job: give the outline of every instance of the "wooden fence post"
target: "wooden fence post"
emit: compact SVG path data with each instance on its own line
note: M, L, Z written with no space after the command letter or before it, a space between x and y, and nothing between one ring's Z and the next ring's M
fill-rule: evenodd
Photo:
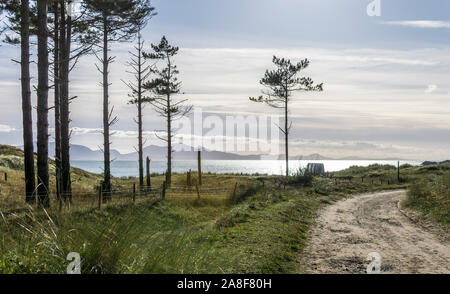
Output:
M200 192L197 184L196 187L196 188L198 199L200 199Z
M146 180L147 188L151 188L151 184L150 171L150 160L148 156L147 155L146 162Z
M202 179L201 162L201 150L198 150L198 185L202 186Z
M187 173L187 185L190 186L191 186L191 168Z
M135 203L136 197L136 185L137 184L133 183L133 203Z
M166 181L164 181L162 185L162 199L164 200L166 196Z
M8 177L7 172L5 172L4 175L5 183L7 183Z
M98 209L101 209L102 195L102 187L99 188L98 203Z

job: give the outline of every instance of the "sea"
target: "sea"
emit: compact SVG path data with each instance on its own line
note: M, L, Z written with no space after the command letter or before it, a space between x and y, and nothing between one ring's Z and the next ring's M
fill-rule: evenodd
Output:
M232 174L254 174L283 175L285 172L285 161L281 160L203 160L201 168L203 173ZM291 160L289 163L290 172L294 173L300 168L305 168L308 163L323 163L325 167L326 172L331 172L343 170L352 166L368 166L374 164L392 165L396 167L398 161L392 160ZM111 164L111 172L114 177L138 177L138 161L113 161ZM101 174L103 171L103 161L72 161L72 166L94 173ZM172 171L178 173L184 173L190 170L197 171L197 161L193 160L180 161L172 161ZM167 166L166 161L151 161L150 168L150 173L165 173ZM420 162L412 161L400 161L400 164L420 165Z

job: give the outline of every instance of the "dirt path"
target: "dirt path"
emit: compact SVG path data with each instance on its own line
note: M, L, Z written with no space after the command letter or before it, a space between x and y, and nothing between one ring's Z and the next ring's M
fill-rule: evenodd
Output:
M405 191L391 191L372 194L359 195L338 202L324 209L318 218L316 224L310 233L308 245L303 254L302 267L308 273L365 273L369 262L365 260L370 252L377 252L381 257L381 273L450 273L450 246L448 232L438 235L415 223L399 209L398 204L405 196Z

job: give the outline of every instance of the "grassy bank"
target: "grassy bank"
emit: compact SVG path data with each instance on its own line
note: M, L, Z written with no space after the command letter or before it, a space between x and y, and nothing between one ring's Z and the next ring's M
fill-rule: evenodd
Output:
M305 245L306 233L315 213L320 206L331 202L340 196L317 195L312 188L287 187L279 190L276 183L269 181L263 186L242 186L238 193L225 199L209 197L199 199L195 197L170 197L163 201L148 200L135 205L130 204L111 206L101 210L94 209L68 213L53 211L48 214L30 209L23 217L3 219L0 226L1 240L0 271L12 273L64 273L68 263L64 258L72 251L81 253L83 273L286 273L294 271L296 257Z
M286 183L282 178L274 177L259 178L210 175L204 182L227 188L230 181L241 180L236 193L230 193L226 198L213 195L205 195L198 199L197 195L169 196L164 201L147 199L134 205L128 204L109 206L101 210L87 209L69 212L65 211L51 210L48 214L31 209L17 218L8 217L0 224L1 248L0 271L18 273L39 272L64 273L68 262L64 259L70 251L78 252L82 255L83 273L293 273L297 267L298 257L305 245L307 232L319 208L340 199L346 194L387 188L368 184L363 186L358 182L341 181L336 184L332 179L293 177Z
M450 172L446 172L445 174L431 176L426 179L419 180L411 185L408 191L407 198L403 204L407 207L420 212L425 216L445 226L450 227Z
M397 170L391 166L374 165L369 167L355 167L320 178L315 178L298 173L286 180L282 177L204 174L200 198L195 188L186 187L186 175L175 175L173 185L178 188L169 191L165 200L155 197L142 197L134 204L129 201L112 203L99 209L89 206L59 210L55 206L46 211L24 206L21 196L17 201L22 207L20 213L16 211L0 214L0 273L64 273L68 264L66 257L69 252L78 252L82 256L82 273L293 273L298 267L297 261L305 245L307 233L319 209L350 194L411 187L408 206L434 216L439 220L447 213L448 223L448 164L423 167L401 166L401 182L396 182ZM2 194L0 201L3 208L11 208L7 205L14 196L14 191L23 189L22 172L18 166L2 164L0 158L0 170L6 170L13 175L11 180L1 186L11 194ZM80 181L74 183L74 188L83 191L92 191L101 179L101 176L74 170ZM114 179L115 187L129 187L136 179ZM155 175L152 179L154 185L162 184L163 177ZM430 185L424 190L416 181L424 181Z

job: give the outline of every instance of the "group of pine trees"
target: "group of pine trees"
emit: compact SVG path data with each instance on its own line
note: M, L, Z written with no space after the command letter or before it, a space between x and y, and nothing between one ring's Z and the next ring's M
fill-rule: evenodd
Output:
M167 103L166 113L169 121L178 111L179 104L170 105L172 94L180 90L175 77L177 70L172 64L168 66L168 71L151 68L145 65L145 59L165 59L160 55L173 56L178 49L170 46L164 37L157 51L146 54L143 50L141 31L156 13L149 0L85 0L81 1L65 0L5 0L0 3L0 14L6 18L6 26L1 28L2 37L9 44L21 46L21 61L16 61L21 67L21 77L25 180L26 200L29 204L36 202L36 194L40 206L46 207L50 206L49 193L49 184L50 180L48 155L49 137L49 110L54 108L55 139L56 193L61 205L66 201L72 202L70 167L70 103L75 97L71 97L69 93L70 73L76 65L80 57L87 54L95 54L101 64L96 67L102 75L103 98L104 174L102 189L107 192L111 191L110 152L110 127L117 121L109 101L109 68L115 57L109 55L112 43L129 41L138 35L138 51L136 59L129 64L136 71L137 84L130 82L132 102L138 105L140 169L140 184L143 185L142 150L142 103L161 103L161 96L166 93ZM37 132L37 174L35 174L33 124L32 114L30 65L36 61L31 58L37 44ZM54 98L53 107L49 106L49 89L53 89ZM155 93L155 98L143 97L146 92ZM152 81L147 79L151 72L158 76ZM74 3L78 13L74 14Z
M102 76L103 100L103 129L104 177L101 187L107 196L111 189L110 127L119 120L114 114L114 107L110 107L109 94L109 69L115 58L109 54L113 43L138 39L128 65L132 80L123 82L131 90L129 103L137 106L139 170L139 185L144 186L143 163L143 109L145 104L150 104L167 123L167 137L161 139L167 142L167 161L166 184L171 185L173 121L181 118L191 112L192 106L186 104L187 99L176 99L176 94L180 94L181 83L176 76L180 73L172 59L178 52L180 48L170 45L165 35L157 45L151 44L151 52L145 52L142 31L156 12L148 0L84 0L80 1L68 0L3 0L0 4L0 14L6 16L6 26L0 28L0 32L7 43L14 45L20 45L21 53L20 61L16 61L21 67L21 81L26 201L31 204L37 199L40 206L46 207L50 206L49 189L49 121L48 114L50 109L54 109L55 138L56 194L61 207L65 202L72 203L72 195L70 165L70 103L74 99L69 92L70 74L80 58L87 54L95 54L100 64L95 66ZM260 83L270 89L264 96L249 99L256 102L264 102L273 107L285 109L285 127L280 129L285 134L286 176L289 176L288 159L288 138L290 127L288 123L288 103L293 91L322 91L322 84L314 85L310 78L298 78L298 73L308 67L309 63L306 59L297 64L292 64L290 60L274 57L273 61L277 68L266 72ZM35 174L30 70L35 42L37 46L37 175ZM49 107L49 91L53 87L54 98L53 107ZM77 13L73 13L75 2Z

